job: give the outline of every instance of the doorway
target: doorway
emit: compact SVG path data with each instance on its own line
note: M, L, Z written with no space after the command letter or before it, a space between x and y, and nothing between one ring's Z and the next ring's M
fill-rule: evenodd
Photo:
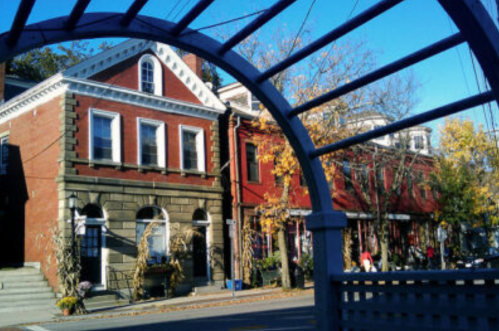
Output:
M207 227L202 226L194 228L201 236L194 236L193 241L193 250L194 278L208 278L208 268L207 257L208 255L206 239L207 231Z
M87 226L84 234L81 240L81 280L90 282L93 284L102 284L102 272L101 268L102 264L102 257L101 250L102 244L101 240L102 234L101 226Z

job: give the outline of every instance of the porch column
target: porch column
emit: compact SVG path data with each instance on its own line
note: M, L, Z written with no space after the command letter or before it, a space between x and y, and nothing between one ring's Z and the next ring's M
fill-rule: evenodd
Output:
M346 213L342 212L333 212L324 213L314 213L306 217L308 229L313 232L314 240L313 244L314 254L315 305L317 330L324 330L340 331L340 326L339 306L340 298L340 294L333 286L331 279L332 274L339 274L343 272L342 239L342 229L346 227L347 223Z

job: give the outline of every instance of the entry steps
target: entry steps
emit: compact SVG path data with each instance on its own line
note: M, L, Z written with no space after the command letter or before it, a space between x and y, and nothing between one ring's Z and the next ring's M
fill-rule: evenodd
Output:
M25 312L39 310L52 311L56 311L56 298L55 294L42 273L36 268L23 267L14 269L0 270L0 313L8 313Z

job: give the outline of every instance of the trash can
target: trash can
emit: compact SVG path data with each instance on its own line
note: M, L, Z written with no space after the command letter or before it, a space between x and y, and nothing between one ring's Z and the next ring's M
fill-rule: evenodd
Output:
M295 270L294 271L294 275L296 286L297 288L302 289L304 288L304 282L305 284L303 270L300 266L296 266Z
M235 287L235 291L241 291L242 289L242 280L236 280L238 279L234 280ZM227 280L227 289L231 290L233 289L232 280Z

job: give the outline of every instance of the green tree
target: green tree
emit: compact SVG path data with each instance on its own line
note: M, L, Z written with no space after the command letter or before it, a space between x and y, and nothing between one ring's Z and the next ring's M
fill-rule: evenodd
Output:
M60 44L54 47L53 46L36 49L18 56L7 62L7 74L14 75L29 80L38 82L48 78L55 74L72 66L94 55L95 49L90 47L89 42L77 40L72 42L67 46ZM106 41L97 46L100 51L108 49L113 46Z

